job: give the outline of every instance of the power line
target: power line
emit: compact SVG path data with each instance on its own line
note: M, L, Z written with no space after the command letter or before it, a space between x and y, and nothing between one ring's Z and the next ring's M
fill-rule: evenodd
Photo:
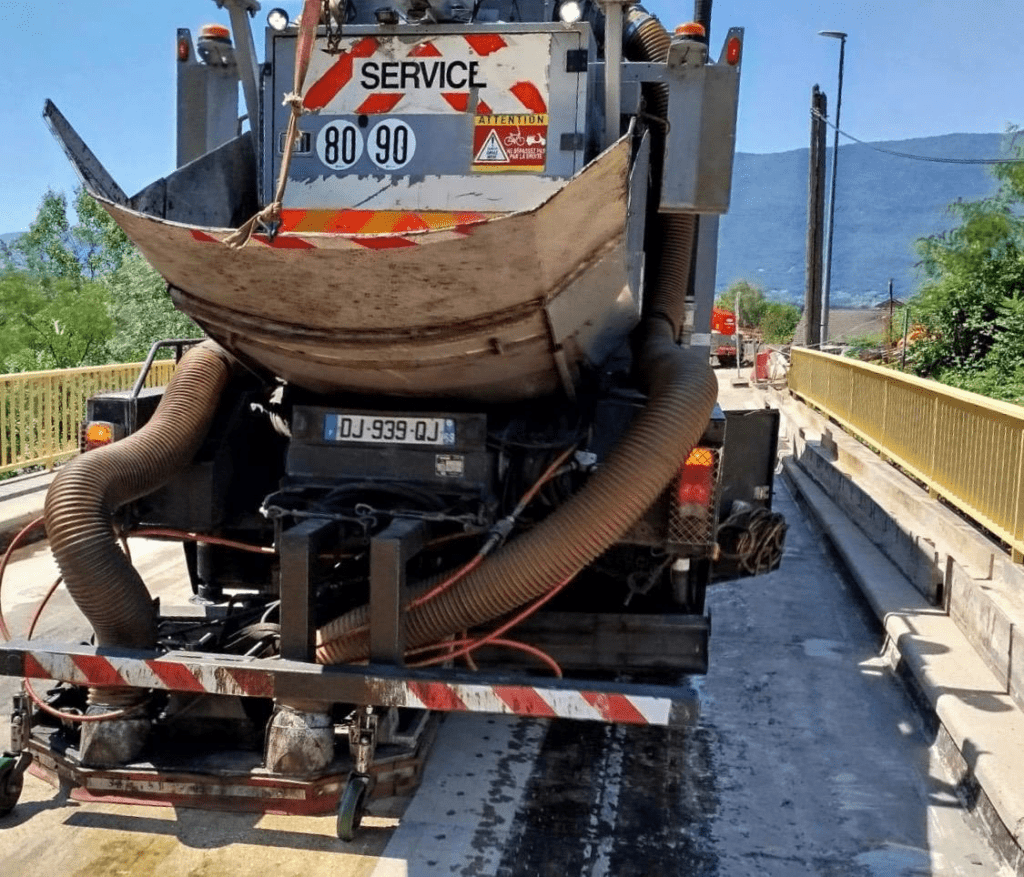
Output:
M819 112L812 110L811 115L819 118L843 136L855 142L878 152L908 159L930 162L975 165L1022 164L1024 159L1018 158L996 158L992 159L956 158L948 158L918 155L884 148L862 140L844 130L836 128L834 124Z

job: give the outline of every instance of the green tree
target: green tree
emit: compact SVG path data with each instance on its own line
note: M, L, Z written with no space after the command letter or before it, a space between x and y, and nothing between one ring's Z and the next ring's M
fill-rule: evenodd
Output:
M742 328L754 328L759 326L768 302L765 292L762 288L745 280L738 280L731 284L718 298L714 304L719 307L736 313L737 294L739 298L739 306L738 325Z
M81 186L75 190L72 205L76 222L71 221L66 195L49 190L44 194L36 217L27 232L19 237L10 249L27 270L44 280L59 278L75 281L94 280L117 269L121 261L135 248L109 215Z
M202 332L190 319L173 307L162 278L136 250L124 257L117 269L104 278L110 293L112 315L119 329L108 342L107 349L111 362L129 362L143 359L154 341L167 338L190 338L202 336Z
M792 341L795 329L801 316L801 310L794 305L788 303L768 302L764 309L759 325L764 341L773 344L784 344Z
M105 344L113 332L114 324L110 314L110 298L107 289L98 282L75 282L65 277L50 278L46 285L30 272L9 270L0 275L0 343L3 372L75 367L85 364L98 364L106 361Z
M83 266L76 252L76 238L68 217L66 196L47 189L40 204L39 210L28 231L19 237L11 249L31 274L36 276L41 282L60 279L78 282L84 278Z
M954 202L948 209L959 222L952 230L917 241L925 281L910 303L913 321L925 329L925 336L908 349L908 364L917 374L1006 400L1019 401L1024 393L1022 358L1024 351L1024 165L1020 164L997 165L993 173L1000 183L997 193L985 199ZM1024 146L1014 147L1017 158L1024 158Z
M127 257L136 252L134 245L103 207L85 191L84 187L78 187L75 192L73 206L79 222L73 229L79 245L78 252L87 276L94 278L108 275L116 271Z
M65 196L50 190L43 197L36 219L5 255L6 266L0 273L0 366L5 370L52 368L142 359L155 339L171 337L193 337L202 334L194 324L174 309L161 278L145 261L102 206L81 187L74 194L72 215Z

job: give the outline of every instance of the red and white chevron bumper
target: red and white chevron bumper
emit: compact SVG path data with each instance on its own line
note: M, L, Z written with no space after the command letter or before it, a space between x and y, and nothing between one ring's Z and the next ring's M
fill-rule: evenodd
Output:
M675 687L560 679L545 680L542 684L525 684L522 677L487 672L475 673L440 669L428 671L378 665L332 667L273 659L257 659L176 651L159 657L143 652L100 653L94 648L20 641L0 646L0 669L6 675L23 675L31 679L51 679L92 687L125 687L265 698L281 697L426 709L445 712L474 712L645 725L693 724L699 712L694 693Z

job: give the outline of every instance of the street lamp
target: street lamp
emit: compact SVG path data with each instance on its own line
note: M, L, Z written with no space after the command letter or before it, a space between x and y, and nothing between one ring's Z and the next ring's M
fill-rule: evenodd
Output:
M840 50L838 72L838 83L834 129L834 141L829 204L829 214L822 301L820 339L822 345L828 341L828 327L830 300L830 293L836 190L836 180L838 160L839 133L843 74L846 33L838 31L819 31L819 35L840 40Z

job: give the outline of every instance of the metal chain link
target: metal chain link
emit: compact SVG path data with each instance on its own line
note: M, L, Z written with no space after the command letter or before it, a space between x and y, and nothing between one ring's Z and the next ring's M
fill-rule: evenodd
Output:
M327 45L326 52L329 54L339 54L341 50L340 45L342 34L342 26L340 14L336 22L331 9L331 0L323 0L323 13L322 17L325 25L327 40Z

